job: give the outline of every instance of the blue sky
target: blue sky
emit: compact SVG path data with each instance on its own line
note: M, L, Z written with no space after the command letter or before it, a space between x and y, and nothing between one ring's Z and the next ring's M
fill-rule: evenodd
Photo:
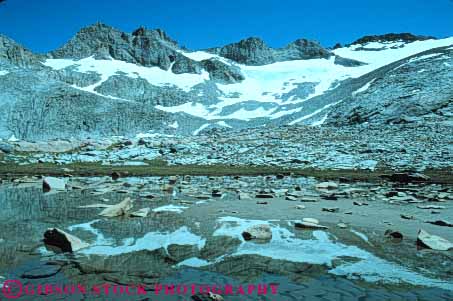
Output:
M100 21L129 32L141 25L151 28L161 28L181 44L191 49L199 49L227 44L251 36L262 37L270 46L280 47L298 38L306 38L318 40L325 46L331 46L337 42L348 43L364 35L394 32L410 32L441 37L453 36L453 0L351 0L347 1L309 0L164 0L110 0L6 0L0 7L0 32L10 37L34 51L45 52L59 47L69 39L82 27Z

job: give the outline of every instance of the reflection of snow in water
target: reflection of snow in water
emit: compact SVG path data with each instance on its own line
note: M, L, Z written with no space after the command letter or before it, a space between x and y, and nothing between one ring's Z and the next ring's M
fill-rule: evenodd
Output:
M416 273L396 264L389 262L355 246L350 246L331 241L328 234L323 231L312 231L314 239L303 240L295 237L295 234L286 229L276 225L271 224L267 221L251 220L245 220L234 217L225 217L218 219L222 226L214 232L214 236L227 236L239 238L242 242L234 253L229 256L249 254L259 255L275 259L315 264L324 264L331 268L329 272L333 274L350 277L351 278L360 274L361 279L371 282L383 281L393 283L405 282L410 284L417 285L437 287L445 289L453 290L453 284L444 281L428 278ZM246 228L258 224L269 224L272 229L272 240L268 243L264 244L260 244L244 241L241 234ZM344 263L332 269L332 261L341 257L353 257L361 260L350 263Z
M193 258L189 258L177 264L177 266L181 266L196 267L201 267L206 266L210 264L208 261L195 257L191 257Z
M173 244L180 245L196 245L201 250L205 244L205 239L190 232L187 227L182 227L173 232L151 232L146 234L141 238L127 238L123 240L123 244L118 246L114 246L114 242L109 239L105 239L104 235L99 230L90 226L98 220L89 223L74 225L68 228L69 230L80 229L90 232L96 235L96 240L90 247L80 250L78 253L90 255L107 255L112 256L144 250L156 250L162 248L167 249L168 246Z
M350 233L351 232L362 239L363 240L367 243L372 246L372 245L369 241L368 237L365 234L355 230L354 229L350 229Z

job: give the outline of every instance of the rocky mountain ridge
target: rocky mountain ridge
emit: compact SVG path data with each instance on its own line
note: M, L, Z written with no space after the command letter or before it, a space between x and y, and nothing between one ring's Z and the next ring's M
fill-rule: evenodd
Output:
M162 30L151 30L141 27L131 33L126 33L104 24L98 23L82 29L62 47L45 55L33 53L5 36L0 36L0 107L4 113L0 118L0 137L7 138L13 135L22 139L45 139L70 135L81 136L130 135L149 131L170 134L194 135L216 128L230 130L271 125L275 126L301 124L318 125L325 123L340 125L371 122L390 123L403 119L412 122L449 122L451 118L451 88L449 84L451 72L453 39L436 39L408 34L394 34L364 37L346 47L330 50L313 41L299 39L282 48L271 48L258 38L250 38L221 47L200 51L190 51L181 47Z

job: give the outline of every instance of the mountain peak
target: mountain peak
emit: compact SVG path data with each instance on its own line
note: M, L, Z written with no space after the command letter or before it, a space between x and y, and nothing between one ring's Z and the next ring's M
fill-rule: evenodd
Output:
M108 25L101 23L96 23L87 27L83 28L68 42L60 48L50 53L50 56L54 58L61 58L82 59L93 55L97 58L103 59L107 59L111 58L145 66L157 66L167 71L178 48L177 43L170 38L165 32L160 29L149 30L144 27L140 27L131 34L123 32Z
M263 40L257 37L249 37L238 42L226 45L220 48L216 48L208 49L208 51L219 55L232 60L239 63L249 65L262 65L275 62L273 55L273 50L269 47L266 44Z
M154 40L159 40L167 42L176 46L179 44L168 35L167 35L165 31L159 28L155 29L147 29L146 27L142 26L132 32L132 36L135 37L143 37L148 38Z

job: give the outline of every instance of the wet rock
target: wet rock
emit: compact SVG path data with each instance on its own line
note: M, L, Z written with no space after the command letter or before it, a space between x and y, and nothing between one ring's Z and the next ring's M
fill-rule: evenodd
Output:
M334 182L323 182L316 184L316 186L315 186L317 190L329 190L336 189L338 188L338 184Z
M328 227L321 225L320 225L318 220L311 218L304 218L302 222L297 222L293 225L295 225L295 228L304 229L328 229Z
M256 204L262 205L266 205L269 203L266 201L257 201Z
M129 214L131 215L129 216L134 217L141 217L143 218L148 216L151 210L149 209L151 208L143 208Z
M319 220L318 220L314 218L303 218L302 220L305 222L317 224L319 224Z
M418 205L417 208L422 209L437 209L435 210L441 209L445 209L445 206L429 205Z
M386 230L384 235L389 238L400 241L403 239L403 235L399 231L395 231L388 229L390 230Z
M417 245L420 247L429 248L435 250L443 251L447 251L451 249L453 249L453 244L445 239L441 237L434 235L432 235L422 229L420 229L418 233L417 241Z
M436 221L426 221L426 223L427 223L439 226L449 227L453 227L453 223L447 222L449 221L442 220L438 220Z
M292 201L298 201L298 198L294 196L290 195L289 195L285 197L285 200Z
M107 217L112 217L123 216L127 214L129 210L133 208L133 202L130 198L126 198L126 199L119 203L115 205L113 205L105 209L98 215L102 216Z
M270 226L266 224L260 224L247 228L242 234L242 236L246 241L254 239L264 241L270 240L272 237L272 232Z
M59 248L62 252L74 252L89 246L89 244L84 242L78 238L57 228L49 228L44 234L44 244L52 246Z
M44 192L48 192L52 190L65 190L66 186L66 181L63 179L61 179L53 177L45 177L43 180L43 190Z
M329 207L327 208L325 207L321 209L323 210L321 211L333 213L338 213L340 209L341 208L335 207Z

